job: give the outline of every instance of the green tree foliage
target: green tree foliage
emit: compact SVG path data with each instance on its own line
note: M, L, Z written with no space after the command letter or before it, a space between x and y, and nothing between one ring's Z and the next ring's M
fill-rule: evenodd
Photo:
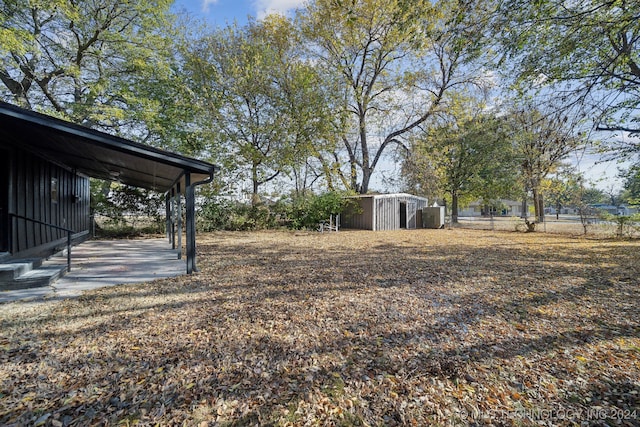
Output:
M560 212L563 207L574 205L581 199L583 177L577 174L569 168L565 168L559 170L554 176L542 180L541 185L541 190L545 197L547 205L553 207L556 212L556 219L559 219Z
M131 123L128 111L137 95L136 85L140 79L148 80L150 76L166 71L166 60L162 52L172 52L169 38L165 37L163 29L170 27L169 0L143 0L134 2L126 0L49 0L3 1L0 25L3 33L0 44L0 80L3 86L0 97L27 108L43 110L85 125L116 131L122 126L128 126L131 131L137 130L142 123Z
M622 197L624 201L632 205L640 205L640 163L636 163L627 170L622 172L621 175L625 180L624 183L624 187Z
M504 64L510 64L510 70L517 78L522 87L529 88L536 85L545 90L553 90L555 99L562 99L564 106L581 105L590 109L597 128L602 130L627 131L636 133L640 131L638 109L640 102L640 10L637 0L606 1L602 0L568 1L552 0L499 0L497 4L495 36L499 37L505 47ZM616 147L620 156L640 150L637 140L627 140Z
M219 160L228 172L237 174L230 178L233 182L247 177L252 183L253 204L258 204L260 187L284 174L292 174L295 168L305 164L308 157L319 152L314 140L323 136L327 111L319 78L311 64L304 61L297 50L296 32L290 21L280 16L271 15L261 22L251 21L243 28L235 24L203 37L188 54L187 67L195 86L193 90L207 110L208 127L224 155Z
M478 110L474 112L464 109L461 105L468 105L472 101L465 97L460 97L451 109L457 111L447 122L431 128L413 142L410 154L405 160L405 172L415 181L419 181L426 171L431 171L423 178L436 181L440 195L446 194L451 202L452 221L457 222L459 205L480 198L487 201L509 196L515 187L517 172L511 142L505 131L503 120L497 119ZM432 184L421 183L422 188L427 188Z
M190 75L185 72L184 55L200 26L186 17L178 17L173 25L164 27L158 30L164 35L164 43L159 49L162 63L136 70L136 74L126 86L125 90L128 107L126 113L132 125L127 127L127 136L141 142L168 150L200 158L207 157L210 161L216 157L207 153L216 152L210 140L210 135L202 125L205 115L201 104L194 102L195 95L191 87Z
M608 199L607 194L602 190L598 188L592 187L587 187L582 190L581 200L588 204L593 204L606 203Z
M335 131L343 144L343 152L347 157L348 172L341 176L346 187L364 194L368 191L371 177L385 152L390 147L403 145L403 139L429 119L445 109L443 102L447 91L456 86L470 85L477 82L463 65L475 52L476 43L474 37L480 34L472 9L474 2L461 3L443 0L434 3L429 1L385 0L346 1L316 0L308 4L299 17L310 51L332 86L339 88L340 103L336 104Z
M107 181L91 180L91 213L97 217L104 228L110 228L112 232L128 234L135 233L144 230L158 232L164 229L165 198L160 194L150 191Z
M401 165L401 174L403 182L404 190L409 193L425 197L429 200L437 200L442 197L443 193L438 176L436 172L436 167L428 154L432 151L425 150L423 142L417 137L410 142L412 149L404 152Z

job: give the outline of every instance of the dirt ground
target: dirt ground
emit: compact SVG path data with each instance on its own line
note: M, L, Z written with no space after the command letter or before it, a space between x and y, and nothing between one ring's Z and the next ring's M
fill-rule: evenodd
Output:
M449 229L385 232L349 231L334 233L289 232L217 233L199 235L198 260L201 271L195 275L97 290L72 300L7 303L0 306L0 425L274 425L278 426L353 425L568 425L640 425L640 310L639 305L640 241L597 239L538 233Z

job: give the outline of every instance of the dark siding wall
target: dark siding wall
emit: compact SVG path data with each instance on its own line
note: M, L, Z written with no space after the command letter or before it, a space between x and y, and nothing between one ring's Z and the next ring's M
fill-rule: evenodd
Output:
M73 230L76 234L89 232L89 201L90 195L89 180L57 165L29 153L14 149L10 154L10 180L9 211L14 214ZM66 238L66 232L22 219L12 219L12 251L14 255L26 251L30 251ZM57 182L57 198L52 187L54 181Z
M368 230L373 230L374 219L373 206L373 198L369 197L365 197L361 198L354 198L350 199L353 204L358 206L349 205L341 217L341 224L343 228L361 229Z
M8 252L9 248L9 234L8 211L9 204L8 201L10 192L9 191L9 171L10 165L9 152L0 148L0 252Z
M428 200L427 200L423 198L417 198L416 201L416 220L415 227L418 228L423 228L422 211L423 208L428 206Z

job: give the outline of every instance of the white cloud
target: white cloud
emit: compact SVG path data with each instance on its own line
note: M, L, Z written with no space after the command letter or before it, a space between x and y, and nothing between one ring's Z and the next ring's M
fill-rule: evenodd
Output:
M202 12L207 13L209 12L209 7L218 3L219 0L202 0L202 7L201 5Z
M257 18L262 19L268 15L272 13L278 13L282 15L286 15L286 14L294 9L301 7L307 0L256 0L254 4Z

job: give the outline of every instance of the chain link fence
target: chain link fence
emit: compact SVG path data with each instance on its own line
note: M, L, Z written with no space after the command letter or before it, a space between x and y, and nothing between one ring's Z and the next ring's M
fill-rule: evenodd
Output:
M546 216L544 222L535 224L535 232L559 234L580 235L602 238L640 238L640 221L603 219L595 216L583 219L577 216L561 215L557 218L553 216ZM458 228L501 231L512 231L525 232L527 228L524 218L495 216L496 217L458 217L458 223L452 223L451 216L447 216L445 228ZM527 218L531 222L534 218Z

